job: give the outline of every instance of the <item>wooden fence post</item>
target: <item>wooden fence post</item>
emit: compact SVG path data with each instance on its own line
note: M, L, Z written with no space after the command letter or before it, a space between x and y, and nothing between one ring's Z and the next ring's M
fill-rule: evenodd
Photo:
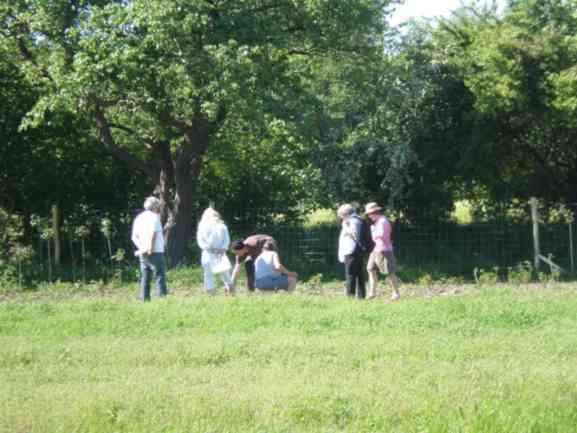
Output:
M54 255L55 265L58 269L61 264L61 241L60 218L59 206L56 204L52 206L52 225L54 236L53 241L54 239Z

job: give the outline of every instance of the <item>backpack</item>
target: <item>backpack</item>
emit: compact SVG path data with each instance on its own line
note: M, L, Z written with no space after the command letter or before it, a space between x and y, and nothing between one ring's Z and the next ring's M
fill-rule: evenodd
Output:
M370 225L368 221L358 216L354 216L361 221L361 237L358 243L363 252L371 252L374 248L375 245L372 236Z

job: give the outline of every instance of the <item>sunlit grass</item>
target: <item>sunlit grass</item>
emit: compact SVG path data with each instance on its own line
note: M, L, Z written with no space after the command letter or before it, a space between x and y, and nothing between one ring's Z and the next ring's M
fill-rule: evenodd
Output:
M339 296L294 295L221 297L177 296L143 305L126 294L57 300L49 297L26 301L18 299L0 303L0 432L369 432L477 432L481 433L574 432L577 421L577 302L575 290L566 285L556 289L479 288L464 296L408 297L400 303L350 301Z

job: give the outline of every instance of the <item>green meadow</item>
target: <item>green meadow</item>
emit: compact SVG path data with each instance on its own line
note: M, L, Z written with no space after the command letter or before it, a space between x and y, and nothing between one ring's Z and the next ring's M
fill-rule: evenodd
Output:
M458 294L426 296L417 290L397 304L382 299L368 302L351 301L335 294L322 296L307 294L208 298L179 292L165 300L142 304L126 293L83 296L16 296L0 301L0 432L41 433L117 433L121 432L176 433L404 432L409 433L571 433L577 431L577 293L571 285L561 284L551 287L473 287Z

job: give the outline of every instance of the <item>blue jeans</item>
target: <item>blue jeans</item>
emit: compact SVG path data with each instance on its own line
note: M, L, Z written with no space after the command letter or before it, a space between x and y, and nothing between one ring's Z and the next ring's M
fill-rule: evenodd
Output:
M150 288L152 276L154 274L158 296L163 297L167 295L166 276L166 269L164 255L163 253L153 253L150 255L144 256L140 255L140 263L141 279L140 283L141 293L141 299L144 301L150 301Z
M267 275L256 279L255 285L257 289L262 290L273 290L278 289L287 290L289 285L288 277L284 274L277 275Z

